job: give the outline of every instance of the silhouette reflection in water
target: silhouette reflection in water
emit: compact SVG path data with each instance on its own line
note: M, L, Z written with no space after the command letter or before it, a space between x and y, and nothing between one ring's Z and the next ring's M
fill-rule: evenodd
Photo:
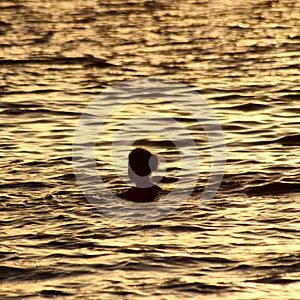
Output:
M158 156L143 148L136 148L130 152L129 156L128 169L128 175L131 181L135 183L136 186L131 188L126 191L122 193L118 194L119 197L138 202L147 202L155 200L161 190L161 188L151 182L151 173L157 170L159 161Z

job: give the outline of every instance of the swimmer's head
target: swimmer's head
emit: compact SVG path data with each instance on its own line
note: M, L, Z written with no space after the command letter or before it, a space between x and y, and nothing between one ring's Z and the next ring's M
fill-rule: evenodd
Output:
M135 175L142 177L146 177L144 176L150 177L150 176L152 172L157 170L159 161L157 155L153 154L149 151L143 148L137 148L133 150L132 150L129 155L129 176L131 180L136 181L134 177L136 177L133 175Z

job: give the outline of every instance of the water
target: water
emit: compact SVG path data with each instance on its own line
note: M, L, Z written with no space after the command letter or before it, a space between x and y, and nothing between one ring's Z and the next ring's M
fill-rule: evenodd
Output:
M286 0L278 1L131 1L88 1L1 1L0 37L1 77L1 137L0 162L2 173L0 180L1 205L0 292L1 299L39 299L55 297L59 299L205 299L297 299L300 291L299 198L300 187L299 158L299 118L300 8L299 1ZM105 88L122 81L143 76L174 80L187 84L206 98L222 124L227 147L227 164L223 183L217 195L207 206L199 208L198 201L209 171L209 151L205 135L191 117L175 110L170 114L185 124L197 141L201 158L201 173L193 195L174 213L161 220L140 224L126 223L111 219L98 212L83 196L75 180L71 155L74 130L84 108ZM97 141L97 161L107 185L114 191L122 190L127 184L118 179L107 157L111 131L117 130L122 122L133 117L143 106L109 119L107 134ZM178 151L162 136L150 136L139 142L166 157L169 168L160 185L164 190L171 190L178 175ZM163 111L167 103L158 103L153 108Z

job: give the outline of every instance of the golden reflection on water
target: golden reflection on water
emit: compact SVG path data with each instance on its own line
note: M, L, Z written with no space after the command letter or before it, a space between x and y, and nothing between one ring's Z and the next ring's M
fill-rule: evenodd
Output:
M63 292L79 298L115 297L185 299L201 298L218 299L297 299L300 293L298 265L299 261L299 194L249 196L244 194L247 187L255 188L259 185L281 182L299 183L299 142L286 146L276 140L299 134L299 1L286 0L280 1L227 0L223 1L149 1L132 2L118 1L8 1L1 3L1 57L9 62L1 63L1 171L1 281L0 297L64 297ZM223 125L227 146L228 163L224 184L216 198L204 208L198 208L199 192L172 215L155 223L132 226L101 216L82 196L73 177L74 171L70 160L74 131L81 112L105 87L138 76L152 76L185 82L197 88L208 100ZM147 112L177 119L192 135L197 144L201 161L199 187L204 185L210 166L210 151L205 133L191 117L173 104L155 99L131 102L113 112L98 134L95 152L99 172L107 181L107 186L118 189L128 185L116 177L111 160L111 142L116 139L118 130L130 120ZM139 124L121 138L140 146L145 146L166 157L167 177L176 179L181 168L178 148L166 143L166 138L157 131L159 120L147 125L153 132L141 137L144 128ZM118 156L122 158L124 177L126 172L128 149L124 146ZM86 58L87 54L112 64L106 68ZM61 64L60 57L83 58L71 64ZM171 190L175 184L167 182L160 185ZM36 61L51 57L52 63Z

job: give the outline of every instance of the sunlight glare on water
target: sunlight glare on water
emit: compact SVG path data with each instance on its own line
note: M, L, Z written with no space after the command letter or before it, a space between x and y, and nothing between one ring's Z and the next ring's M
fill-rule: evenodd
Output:
M300 7L298 0L155 1L88 0L84 1L22 1L5 0L1 2L0 37L1 94L0 111L1 148L0 209L0 299L41 299L51 297L71 299L231 299L299 299L299 261L300 255L299 234L300 151L299 87ZM110 219L92 206L83 195L74 176L72 153L74 132L83 111L106 88L127 80L148 77L182 82L207 100L222 125L227 149L226 173L216 197L199 209L199 200L211 168L211 150L206 133L190 114L173 105L172 92L167 90L171 103L157 95L122 106L110 116L97 137L95 155L98 171L109 190L118 193L129 184L117 175L111 157L111 143L115 137L148 148L165 159L155 176L163 175L159 185L166 192L176 188L181 169L194 171L193 163L181 165L179 149L159 131L139 138L145 128L132 122L131 131L117 136L124 123L146 112L173 118L189 131L198 148L200 173L192 196L173 213L160 220L136 224ZM122 176L127 177L127 150L117 154L122 159ZM112 97L100 105L105 111L116 103ZM183 97L193 111L199 112L200 105ZM160 128L162 120L147 122L149 128ZM176 128L170 126L169 132L176 134Z

